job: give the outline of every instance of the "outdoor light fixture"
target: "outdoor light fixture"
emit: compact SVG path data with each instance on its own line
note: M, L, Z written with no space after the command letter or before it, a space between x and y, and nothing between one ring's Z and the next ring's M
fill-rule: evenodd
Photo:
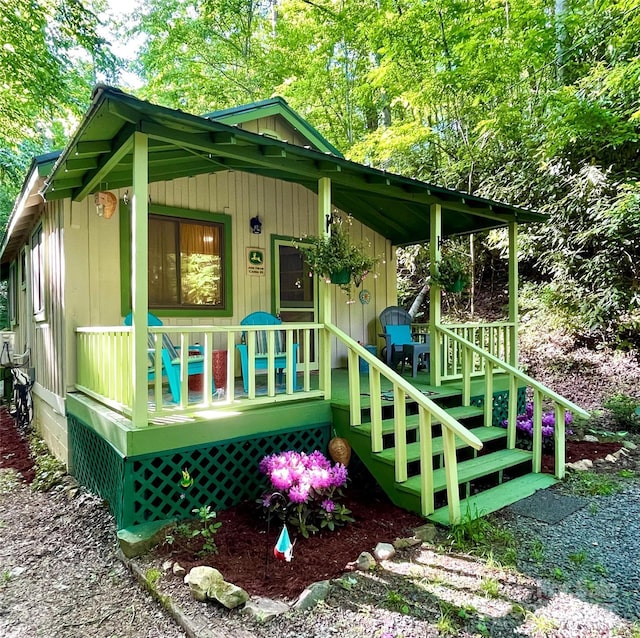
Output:
M255 216L250 219L250 224L251 232L254 234L261 234L262 232L262 223L260 220L258 215Z
M96 213L99 217L103 217L106 219L110 219L115 211L117 203L117 199L115 195L108 191L101 191L96 193L94 199L96 207Z

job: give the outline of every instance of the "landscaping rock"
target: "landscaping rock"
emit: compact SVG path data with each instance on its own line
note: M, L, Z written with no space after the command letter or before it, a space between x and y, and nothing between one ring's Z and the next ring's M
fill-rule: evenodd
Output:
M217 569L206 566L198 566L191 569L184 579L185 584L189 585L190 591L192 595L195 599L203 602L207 600L208 593L215 584L224 582L222 575Z
M437 536L437 528L432 524L428 523L419 527L418 527L413 530L415 537L419 539L423 542L432 543Z
M388 560L392 559L396 555L396 551L393 545L388 543L381 542L376 545L374 552L374 557L379 561Z
M631 441L624 441L622 445L628 450L636 450L638 446L633 442Z
M405 549L416 546L421 544L423 542L419 538L415 537L409 538L398 538L393 542L393 546L394 546L396 550L400 550Z
M172 568L173 564L174 563L170 560L168 560L163 562L162 567L163 571L167 572L168 571Z
M172 570L174 575L179 576L184 576L186 573L186 569L183 567L177 562L174 562Z
M608 454L605 458L606 461L614 463L617 462L617 458L613 455L612 454Z
M166 522L151 522L132 527L118 530L117 534L118 542L123 553L128 558L133 558L141 555L147 552L156 545L164 540L167 535L175 525L174 523L167 524Z
M567 463L565 468L575 471L587 471L593 467L593 462L588 459L584 459L573 463Z
M587 442L598 443L599 441L598 437L591 435L586 435L583 437L583 441Z
M214 580L211 584L207 593L208 598L216 600L228 609L233 609L243 604L249 600L249 594L242 588L232 583L229 583L223 580Z
M365 551L360 554L356 562L356 569L360 571L368 571L372 569L376 566L376 562L374 557L370 553Z
M277 616L288 612L290 608L286 603L262 597L256 597L248 601L242 611L242 613L252 617L260 623L265 623Z
M315 607L320 602L326 599L330 591L330 580L325 580L313 583L303 591L294 606L295 609L304 611Z

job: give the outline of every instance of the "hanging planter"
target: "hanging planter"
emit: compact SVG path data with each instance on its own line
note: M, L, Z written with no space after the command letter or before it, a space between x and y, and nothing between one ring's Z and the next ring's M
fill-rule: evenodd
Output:
M443 247L439 261L437 262L436 271L431 280L432 284L437 285L447 292L460 293L469 289L472 281L471 260L468 254L458 247L450 243L446 243Z
M333 284L339 285L350 298L352 282L359 286L364 279L375 267L379 260L370 256L366 247L362 244L358 245L352 243L344 223L341 219L337 219L331 226L331 234L327 236L313 236L301 238L296 244L304 258L310 272L329 281Z
M335 272L330 273L330 280L332 284L336 284L341 285L349 283L351 278L351 272L347 269L342 269L341 271Z

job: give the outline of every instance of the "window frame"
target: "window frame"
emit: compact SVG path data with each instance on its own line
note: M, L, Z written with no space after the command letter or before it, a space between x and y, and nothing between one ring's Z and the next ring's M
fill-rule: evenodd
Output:
M222 275L223 307L203 306L149 307L158 316L190 316L229 317L233 316L232 261L232 246L231 235L232 221L230 215L152 204L149 207L149 214L158 217L166 217L189 222L218 224L222 226L222 257L221 262L223 270ZM121 203L120 208L121 276L121 310L123 317L131 311L131 211L128 205Z
M31 259L30 258L32 288L31 292L32 302L32 310L35 321L44 321L46 318L46 288L45 281L46 277L45 268L46 262L45 257L45 244L43 223L39 223L36 227L32 234L30 239Z

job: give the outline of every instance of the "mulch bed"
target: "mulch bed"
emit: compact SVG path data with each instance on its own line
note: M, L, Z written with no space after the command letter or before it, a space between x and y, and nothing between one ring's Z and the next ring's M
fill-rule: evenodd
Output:
M30 452L28 441L19 434L15 426L15 422L5 407L0 407L0 468L10 468L19 472L26 483L31 484L35 476L34 461Z

